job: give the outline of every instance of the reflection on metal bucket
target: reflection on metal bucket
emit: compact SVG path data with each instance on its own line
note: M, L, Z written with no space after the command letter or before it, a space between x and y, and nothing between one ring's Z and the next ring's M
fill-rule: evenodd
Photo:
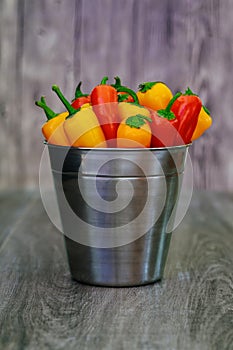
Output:
M179 195L179 189L182 178L188 146L181 146L157 149L85 149L48 145L51 165L64 234L70 268L73 278L84 283L107 286L135 286L154 282L162 278L170 241L171 233L166 233L166 228Z

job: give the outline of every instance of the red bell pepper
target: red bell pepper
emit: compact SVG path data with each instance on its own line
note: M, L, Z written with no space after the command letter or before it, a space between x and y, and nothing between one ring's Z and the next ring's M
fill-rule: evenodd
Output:
M180 96L181 96L181 92L178 92L171 100L167 107L163 110L153 111L151 109L151 120L152 118L151 128L152 134L151 147L166 147L175 146L177 143L177 138L178 120L173 112L170 111L170 108L173 102Z
M95 87L92 91L90 96L93 109L98 118L100 124L103 130L106 140L116 139L117 135L117 131L120 121L118 113L118 108L117 104L118 100L117 90L110 85L106 84L108 77L104 77L99 85Z
M191 139L195 129L198 121L198 117L201 110L202 104L201 99L188 88L185 93L177 97L173 102L171 106L170 110L174 113L178 120L178 133L184 144L187 144L191 142Z
M118 102L133 102L139 104L138 98L136 93L132 90L125 86L123 86L122 87L120 78L118 76L114 77L115 81L115 84L110 85L115 88L117 90L118 96Z
M73 108L78 109L84 104L86 103L90 103L91 102L90 95L86 94L83 94L81 90L81 86L82 82L80 81L76 88L75 94L75 98L73 99L71 104Z

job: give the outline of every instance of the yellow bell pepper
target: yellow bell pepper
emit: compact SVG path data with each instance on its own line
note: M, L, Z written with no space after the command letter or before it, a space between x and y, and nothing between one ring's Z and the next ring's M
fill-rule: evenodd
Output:
M68 139L65 133L63 128L63 124L65 120L69 113L68 112L64 112L59 114L57 114L48 107L45 100L45 97L41 97L41 100L35 102L36 105L43 109L47 117L47 122L43 124L42 128L42 132L45 138L48 143L58 145L65 146L69 146L70 144Z
M212 124L212 118L211 118L209 110L204 106L202 106L200 113L199 113L197 125L192 136L192 138L191 140L193 141L199 138Z
M149 110L142 106L135 103L125 102L119 102L118 104L118 108L119 116L121 121L124 119L134 115L140 114L146 116L146 117L150 117L150 113Z
M140 89L137 93L138 99L140 104L154 110L165 109L169 102L172 98L173 96L171 91L164 82L147 82L139 85L139 89Z
M52 89L58 96L67 109L69 114L65 121L63 125L65 132L69 140L71 145L75 147L85 147L89 148L98 147L107 147L106 141L103 132L96 116L91 107L78 110L74 109L71 105L65 98L61 92L58 86L53 85Z

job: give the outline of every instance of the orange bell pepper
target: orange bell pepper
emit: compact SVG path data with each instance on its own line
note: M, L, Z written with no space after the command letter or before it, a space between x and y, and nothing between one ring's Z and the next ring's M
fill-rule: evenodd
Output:
M46 103L45 97L41 97L41 100L35 102L36 105L43 109L47 117L47 122L43 124L42 128L42 132L45 138L48 143L58 145L65 146L69 146L70 144L68 139L65 133L63 128L63 124L65 120L68 115L68 112L64 112L59 114L57 114L48 107Z
M120 148L150 147L151 139L151 129L148 123L152 121L150 118L141 114L138 114L124 119L120 124L117 133L117 146Z

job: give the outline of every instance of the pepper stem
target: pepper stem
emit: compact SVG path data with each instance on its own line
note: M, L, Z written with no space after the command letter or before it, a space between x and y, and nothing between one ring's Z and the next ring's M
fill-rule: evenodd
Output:
M57 116L58 114L56 113L51 109L47 106L46 101L44 96L42 96L40 100L41 101L35 101L35 104L39 107L43 109L45 113L48 120L49 120Z
M121 81L119 77L118 76L114 77L115 80L115 84L110 85L115 88L117 91L118 92L125 92L133 98L135 103L138 104L139 104L139 101L137 96L135 92L127 87L121 85Z
M79 98L80 97L86 97L89 95L87 94L83 94L81 90L81 87L82 81L80 81L76 88L75 93L75 99Z
M182 94L181 92L177 92L170 101L165 109L161 109L157 111L157 115L168 120L172 120L176 118L175 114L170 110L173 104Z
M155 85L158 83L160 83L164 84L163 82L157 81L155 82L145 82L140 84L139 87L139 91L143 93L147 92L149 90Z
M210 115L210 112L207 107L203 105L204 106L202 106L207 115Z
M106 85L107 83L108 77L106 76L104 77L103 77L102 81L101 79L100 85Z
M182 94L181 92L177 92L169 102L166 108L166 112L167 111L169 112L173 104Z
M121 80L119 76L115 76L117 77L114 77L115 81L114 87L119 86L121 86Z
M148 117L141 114L136 114L136 115L128 117L124 123L132 128L136 128L138 129L145 124L146 124L146 121L151 122L152 122L152 119Z
M188 95L191 96L189 95L194 96L199 96L196 94L194 94L192 90L188 87L185 92L184 95Z
M78 111L74 108L73 108L66 98L65 98L60 89L57 85L53 85L52 88L52 89L57 95L66 108L69 113L69 117L70 116L76 113Z
M129 95L127 94L118 94L118 102L122 102L128 99Z
M158 116L164 118L168 120L172 120L176 118L175 114L171 111L169 111L165 109L161 110L158 110L157 113Z

